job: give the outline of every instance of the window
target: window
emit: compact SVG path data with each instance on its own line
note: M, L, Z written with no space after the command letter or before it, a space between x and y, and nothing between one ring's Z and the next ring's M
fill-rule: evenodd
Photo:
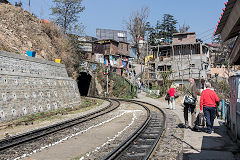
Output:
M167 70L170 71L171 70L171 66L167 66Z
M164 66L158 66L158 71L164 71Z
M205 65L205 70L209 69L208 68L208 65Z
M195 64L190 64L190 66L191 68L195 67Z
M123 51L123 44L121 44L121 48Z
M180 83L179 86L179 88L183 88L184 86L185 85Z

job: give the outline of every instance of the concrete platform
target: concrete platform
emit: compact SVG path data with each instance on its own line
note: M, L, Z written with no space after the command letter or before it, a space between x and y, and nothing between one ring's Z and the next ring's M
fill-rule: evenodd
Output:
M201 127L201 132L195 132L190 129L184 129L184 137L181 141L183 145L183 147L182 156L179 156L178 159L191 160L225 160L240 159L240 148L237 144L232 141L227 132L228 130L224 123L224 121L219 119L215 119L214 124L214 132L211 134L205 133L205 129ZM183 107L179 105L176 105L176 109L174 110L169 110L167 106L167 102L162 98L158 99L155 99L148 97L147 98L145 93L140 93L138 96L139 99L150 102L151 103L157 104L162 108L163 108L165 112L172 112L176 114L182 122L176 127L180 127L183 126L184 122L183 111ZM191 119L189 116L189 120L192 120ZM190 112L189 115L190 116Z
M227 128L224 123L224 121L216 118L214 122L214 132L211 134L205 133L205 128L200 128L202 132L195 132L190 129L185 129L184 133L183 148L183 159L199 160L200 159L212 159L216 160L223 159L225 160L230 159L240 159L240 149L238 145L232 141L227 132ZM181 119L182 123L184 123L183 111L183 107L181 106L176 106L176 110L173 110L174 113L177 114L180 119ZM191 119L189 116L189 120Z

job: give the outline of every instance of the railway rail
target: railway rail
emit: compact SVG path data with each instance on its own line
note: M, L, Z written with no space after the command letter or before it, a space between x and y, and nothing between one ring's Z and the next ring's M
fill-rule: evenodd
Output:
M92 113L76 118L49 126L35 130L22 134L7 138L0 141L0 154L3 159L8 159L16 157L30 152L37 146L42 142L49 143L56 141L56 137L60 136L65 132L70 135L70 131L75 126L91 120L92 119L99 117L114 110L120 106L120 101L131 103L134 103L141 106L146 109L147 113L147 117L144 123L130 136L120 145L105 157L102 159L132 159L130 160L139 159L148 159L153 151L159 140L165 128L165 121L166 117L163 111L156 106L148 103L134 100L112 99L103 99L111 102L108 106L102 109ZM14 157L12 157L13 151L14 153ZM92 98L97 98L96 96Z
M165 123L166 121L166 116L164 112L161 109L154 105L146 102L144 102L133 100L123 100L121 101L125 101L138 104L145 108L147 111L147 118L143 124L130 136L120 145L114 150L105 157L104 156L103 160L113 160L118 159L125 160L123 159L130 160L128 159L134 160L138 160L140 159L145 160L149 158L154 150L154 149L162 135L166 125Z
M22 154L24 154L24 152L30 152L27 148L31 149L32 148L28 146L33 146L35 145L31 143L34 143L40 138L44 139L45 142L47 138L48 140L48 135L53 134L58 134L58 133L68 129L73 127L74 126L101 116L114 110L119 107L120 103L115 100L103 99L109 101L110 103L109 105L95 112L90 113L73 119L62 122L45 127L21 134L0 140L0 154L2 158L6 156L6 159L12 158L12 152L14 149L14 152L19 153L18 156ZM62 134L63 133L59 133L60 134Z

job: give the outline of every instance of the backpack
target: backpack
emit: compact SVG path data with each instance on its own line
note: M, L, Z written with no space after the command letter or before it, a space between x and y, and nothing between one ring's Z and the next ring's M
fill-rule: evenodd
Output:
M165 97L165 100L170 100L170 96L168 92Z
M192 97L188 96L185 96L184 99L184 104L192 105L196 105L196 99Z
M205 118L203 113L199 113L197 116L196 123L197 126L205 126Z

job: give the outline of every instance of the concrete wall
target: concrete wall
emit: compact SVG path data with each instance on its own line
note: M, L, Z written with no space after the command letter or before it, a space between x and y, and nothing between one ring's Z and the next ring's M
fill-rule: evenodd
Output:
M79 92L77 84L74 80L68 77L65 65L47 61L41 59L33 58L13 53L4 52L0 51L0 122L14 119L22 116L44 111L58 109L58 108L69 107L77 105L80 105L81 101Z
M184 80L188 80L191 76L191 78L200 79L206 79L207 77L207 73L210 72L210 67L207 60L207 55L203 55L201 56L198 54L197 54L190 56L190 55L176 56L175 55L174 60L172 66L172 70L175 71L175 79L179 79L179 80L183 78ZM179 74L180 71L180 76ZM205 66L206 64L206 68ZM200 73L201 71L201 75ZM204 66L201 66L202 65ZM174 74L173 75L174 77Z
M150 68L149 69L151 73L149 74L150 79L154 79L156 78L160 80L162 80L159 69L157 72L157 67L164 67L171 66L172 73L169 78L172 80L179 81L183 81L181 80L188 82L189 77L190 78L199 79L207 79L207 74L210 74L210 71L211 67L209 63L208 58L209 56L204 54L200 55L201 54L196 54L192 55L184 55L180 56L180 55L163 58L163 61L159 62L155 62L150 64Z

